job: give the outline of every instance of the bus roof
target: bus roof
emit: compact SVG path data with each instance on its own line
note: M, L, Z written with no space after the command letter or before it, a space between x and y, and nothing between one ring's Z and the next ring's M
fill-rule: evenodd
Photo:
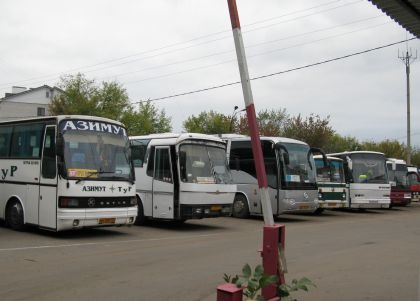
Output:
M302 141L294 139L283 137L275 137L261 136L260 139L264 141L271 141L275 143L293 143L297 144L308 145L308 144ZM234 134L222 134L217 136L224 140L241 141L249 141L251 138L249 136Z
M327 154L327 156L339 156L343 155L360 154L375 154L384 155L384 153L372 151L344 151L346 152L335 153Z
M59 115L55 116L44 116L19 119L5 121L1 121L0 124L11 124L16 123L31 122L53 120L57 120L58 123L62 120L67 119L74 119L91 120L100 121L117 124L124 126L121 122L107 118L95 116L81 115Z
M390 162L395 162L397 164L401 164L406 165L406 161L405 161L401 159L391 158L387 158L387 164L388 162L392 163Z
M331 156L327 156L327 160L342 161L344 161L340 158L339 158ZM316 159L323 159L322 155L314 155L313 158Z
M149 139L154 140L158 139L161 140L165 140L165 143L172 144L176 144L180 143L185 140L206 140L221 143L225 143L223 140L215 136L211 135L202 134L196 133L163 133L159 134L154 134L138 136L130 136L129 138L130 140Z

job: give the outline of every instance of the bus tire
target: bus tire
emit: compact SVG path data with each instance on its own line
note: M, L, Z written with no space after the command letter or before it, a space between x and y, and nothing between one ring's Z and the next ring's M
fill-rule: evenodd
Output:
M233 205L232 210L232 216L238 218L245 218L249 217L249 208L247 200L245 196L241 194L236 194Z
M138 206L138 214L136 218L135 224L138 225L144 225L146 223L146 219L144 215L144 210L142 202L140 198L137 198Z
M325 209L323 208L318 208L314 211L314 215L321 215Z
M20 202L16 200L12 200L8 205L7 207L6 216L6 222L8 226L14 230L21 231L25 229L24 218L24 213L23 208Z

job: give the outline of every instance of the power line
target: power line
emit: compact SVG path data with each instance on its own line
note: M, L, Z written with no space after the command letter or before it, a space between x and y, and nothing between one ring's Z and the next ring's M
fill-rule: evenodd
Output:
M277 72L250 78L250 80L254 80L266 78L286 73L316 66L336 61L363 54L374 51L382 49L406 42L406 40L400 41L384 45L373 48L334 58L318 62L306 65L285 70ZM140 103L158 101L178 97L207 91L221 88L234 85L242 83L240 81L232 82L214 86L195 90L171 95L162 97L154 98L144 101L139 101L133 103L136 104ZM417 39L416 38L412 38L407 40L408 41Z
M248 49L268 44L276 43L282 41L321 32L331 30L336 28L363 22L375 19L384 17L385 15L376 16L362 19L342 24L336 25L298 34L291 35L277 39L259 43L248 45L245 47ZM196 61L203 59L230 53L234 53L234 50L228 50L194 58L190 59L183 60L161 65L149 67L137 70L111 75L100 77L97 79L102 79L114 77L118 77L142 72L149 70L157 69L175 65L180 64ZM392 23L392 20L378 25L357 30L352 32L368 29L386 24Z
M343 36L357 32L392 23L391 21L386 21L388 22L383 23L373 26L366 27L361 29L351 31L315 40L308 42L301 43L281 48L259 53L247 56L248 58L252 58L269 54L298 47L307 45L337 37ZM228 60L203 66L196 67L180 71L149 77L137 80L122 82L125 85L142 82L171 76L176 75L187 73L194 71L205 69L225 64L236 61L234 59Z
M81 69L90 68L110 63L145 54L150 53L184 44L190 43L202 39L224 33L230 32L230 30L224 30L197 37L183 42L174 43L153 49L117 58L104 61L90 65L86 65L79 67L70 69L60 72L42 76L14 82L4 83L0 83L0 89L3 89L15 84L27 82L32 83L36 83L40 81L33 82L36 80L47 79L55 79L64 74L76 71L80 71ZM111 68L136 61L147 59L190 48L206 44L232 37L228 36L208 41L178 49L172 50L146 57L132 60L97 69L84 71L87 73ZM362 2L362 0L358 0L338 6L302 16L283 21L283 22L267 25L260 28L249 30L243 32L249 32L289 22L314 15L324 12L329 11ZM243 26L245 27L267 22L276 19L282 18L289 15L293 15L302 12L329 5L333 3L340 2L340 0L334 0L336 1L331 1L305 9L298 10L296 11L256 22Z

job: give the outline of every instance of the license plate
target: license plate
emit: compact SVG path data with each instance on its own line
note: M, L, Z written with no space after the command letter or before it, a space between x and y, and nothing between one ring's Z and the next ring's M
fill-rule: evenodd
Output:
M379 202L375 200L371 200L371 201L368 202L372 204L376 204Z
M338 204L334 202L330 202L329 204L328 202L328 206L333 207L337 205Z
M115 220L117 219L114 218L99 218L98 221L99 224L115 224Z
M310 209L310 206L308 205L299 205L299 209L303 210Z
M222 206L218 205L214 205L212 206L211 207L211 211L221 211L222 210Z

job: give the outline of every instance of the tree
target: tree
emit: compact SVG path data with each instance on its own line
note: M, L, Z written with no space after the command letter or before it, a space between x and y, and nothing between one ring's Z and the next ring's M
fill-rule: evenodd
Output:
M172 130L171 123L171 118L167 116L164 109L159 111L149 100L145 102L140 102L139 106L137 111L132 108L124 113L121 121L125 124L131 136L132 135L145 135L155 133L160 133L169 132Z
M327 153L333 153L347 151L353 151L360 150L361 146L359 142L355 137L347 136L341 136L340 134L336 133L332 135L328 142L326 146L324 146L324 151Z
M387 139L379 142L367 141L361 143L361 148L364 150L375 151L384 153L386 157L393 158L405 158L406 156L406 148L404 144L396 140L391 140Z
M197 117L193 115L187 118L183 123L184 129L188 132L201 133L208 134L212 134L231 133L231 125L233 126L234 121L233 121L231 116L224 115L224 114L216 112L212 110L208 112L206 111L201 112Z
M154 105L149 102L141 102L137 111L130 102L126 89L117 82L103 82L99 85L93 80L89 80L83 74L79 73L75 75L67 75L61 78L61 82L58 85L64 92L54 98L49 106L49 110L52 115L69 114L89 115L109 118L115 120L123 122L125 124L130 135L136 135L166 132L171 130L171 119L167 117L164 110L159 111Z
M291 118L290 118L285 126L284 131L284 136L287 137L303 141L314 147L324 148L329 142L334 135L334 131L329 124L330 120L328 115L326 118L322 118L318 115L312 114L304 119L300 114L296 116Z
M273 109L269 110L265 109L258 112L257 117L258 126L259 126L260 135L265 136L273 136L275 137L282 136L284 129L285 125L288 123L289 117L285 109ZM244 115L239 118L239 122L235 123L235 132L246 135L249 135L249 130L248 119L246 115Z

